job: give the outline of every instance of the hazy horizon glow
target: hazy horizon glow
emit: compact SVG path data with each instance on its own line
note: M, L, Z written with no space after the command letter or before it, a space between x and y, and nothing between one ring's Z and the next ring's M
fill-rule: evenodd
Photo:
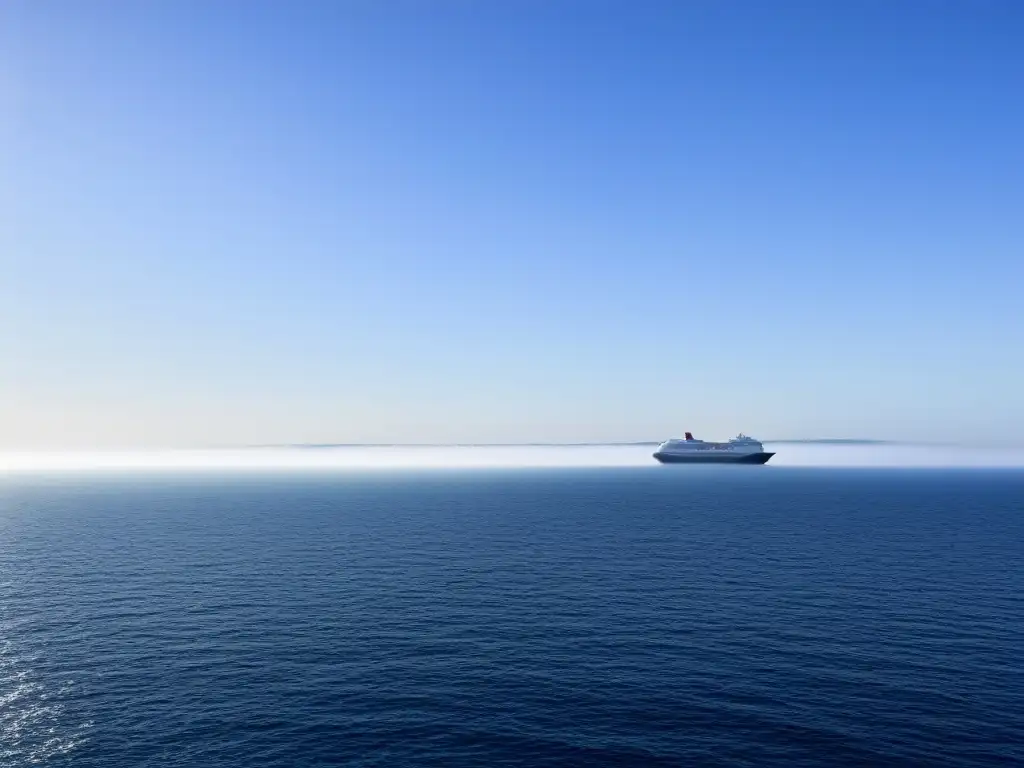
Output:
M401 469L441 470L446 469L612 467L656 466L650 446L478 446L299 448L261 448L204 450L92 452L0 452L0 475L15 476L19 474L43 472L174 471L229 471L252 472L300 471L340 472ZM882 445L766 445L766 449L778 451L768 468L775 467L993 467L1024 467L1024 449L990 449L970 447L886 444ZM687 467L664 467L664 471L688 471ZM757 468L741 468L747 471L761 471Z

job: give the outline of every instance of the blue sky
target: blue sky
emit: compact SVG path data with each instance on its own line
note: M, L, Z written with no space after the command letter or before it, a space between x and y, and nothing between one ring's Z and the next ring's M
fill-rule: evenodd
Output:
M859 437L1019 442L1024 416L1024 9L1018 2L538 2L235 2L13 1L0 11L0 445L12 448L304 442L645 440L689 430L714 439L742 430L764 437Z

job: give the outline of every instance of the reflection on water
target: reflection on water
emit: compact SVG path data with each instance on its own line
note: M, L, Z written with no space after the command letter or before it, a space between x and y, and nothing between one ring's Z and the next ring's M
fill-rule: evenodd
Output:
M33 665L39 661L38 657L19 653L10 641L0 641L0 765L20 765L41 763L69 753L82 743L92 723L86 722L77 725L68 721L63 703L72 691L73 681L68 681L57 689L50 689L33 675ZM0 632L8 633L7 621L0 623Z

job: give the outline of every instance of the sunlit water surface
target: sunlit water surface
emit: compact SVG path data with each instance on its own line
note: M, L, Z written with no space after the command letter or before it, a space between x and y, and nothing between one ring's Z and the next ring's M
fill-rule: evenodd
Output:
M489 448L257 449L231 451L7 456L0 477L0 766L51 765L97 768L148 766L318 766L897 765L1002 766L1024 762L1024 469L980 467L1021 460L1011 452L893 446L778 446L778 461L763 467L663 467L650 460L651 446Z

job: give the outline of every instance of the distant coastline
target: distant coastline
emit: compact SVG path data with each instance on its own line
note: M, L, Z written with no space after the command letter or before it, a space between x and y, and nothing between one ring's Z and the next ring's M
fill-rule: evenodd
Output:
M533 447L606 447L655 446L660 445L662 441L572 442L504 442L486 443L482 442L466 443L304 443L249 445L245 447L260 448L289 448L312 449L351 448L462 448ZM867 439L823 438L821 439L795 439L763 440L764 443L779 444L864 445L892 444L892 441Z
M311 443L259 445L250 447L273 448L302 448L307 449L330 448L446 448L487 447L584 447L607 446L656 446L661 443L657 441L636 441L634 442L535 442L481 443Z
M839 445L870 445L893 444L893 441L883 440L865 439L824 438L826 439L795 439L765 440L762 442L777 444L816 444Z

